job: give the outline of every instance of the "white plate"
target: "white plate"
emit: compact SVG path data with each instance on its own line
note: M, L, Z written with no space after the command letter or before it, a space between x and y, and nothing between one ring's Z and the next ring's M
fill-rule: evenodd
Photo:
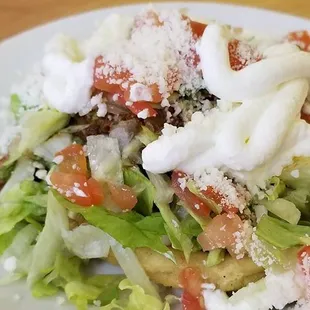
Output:
M143 8L143 4L142 5L126 6L115 8L99 10L59 20L49 24L41 26L11 38L1 43L0 44L0 65L2 77L0 85L0 97L8 94L12 83L18 81L20 72L25 72L31 68L33 64L39 61L42 55L44 44L55 34L60 32L68 34L78 38L84 38L88 36L99 22L106 16L111 13L133 14ZM282 36L291 30L310 29L310 21L305 19L269 11L237 6L207 3L197 3L181 2L179 3L170 3L160 4L156 7L163 8L188 8L190 15L197 16L208 19L215 19L221 22L229 23L235 26L241 26L264 33ZM23 310L27 309L36 310L52 310L59 309L60 305L57 304L55 299L34 300L30 295L23 282L6 287L0 287L0 310ZM104 271L110 273L117 271L116 269L110 266L105 266ZM74 309L74 307L65 305L60 308L65 310ZM18 302L13 298L16 294L22 298Z

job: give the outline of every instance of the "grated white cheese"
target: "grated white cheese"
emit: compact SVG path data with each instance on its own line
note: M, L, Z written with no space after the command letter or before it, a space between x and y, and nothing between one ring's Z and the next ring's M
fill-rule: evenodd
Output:
M56 299L56 303L59 305L63 305L66 301L66 299L62 296L57 296Z
M177 180L179 184L181 189L184 191L186 187L187 181L185 177L183 178L178 178L178 180Z
M56 156L53 160L54 163L59 164L64 160L64 156L63 155L60 155Z
M20 301L21 299L21 295L20 295L16 293L16 294L13 295L13 300L16 301Z
M104 103L102 103L98 105L98 109L97 114L98 117L105 117L108 111L107 110L107 105Z
M203 171L194 174L194 179L196 183L201 190L204 190L209 187L212 187L215 192L219 193L222 197L221 203L224 205L232 205L238 208L241 213L242 213L246 206L250 197L249 193L242 187L234 185L231 179L229 179L225 176L223 172L215 168L207 169Z
M145 109L143 110L137 114L138 118L144 119L148 118L149 114L149 110L147 109Z
M73 193L78 196L81 197L87 197L85 193L80 189L79 188L74 186L73 189Z
M47 171L45 169L41 169L41 170L36 171L35 175L38 179L45 180L47 175Z
M295 178L299 178L299 170L297 169L292 171L291 172L291 176Z
M94 300L93 303L96 307L100 307L101 305L101 301L99 300Z
M158 21L149 18L149 10L137 16L135 21L140 21L139 25L133 28L130 38L124 38L110 45L108 50L102 53L105 65L97 69L95 73L98 77L105 76L111 83L122 84L126 81L140 83L137 85L158 85L160 94L161 93L165 99L172 91L179 89L182 83L184 89L195 90L202 85L201 73L199 67L194 62L195 41L188 23L178 11L162 11L158 13ZM150 98L149 93L145 91L139 92L134 91L131 96L135 98ZM139 93L138 97L135 96Z
M11 256L11 257L6 258L3 263L3 266L4 270L10 273L12 273L16 270L17 266L17 258L15 256Z

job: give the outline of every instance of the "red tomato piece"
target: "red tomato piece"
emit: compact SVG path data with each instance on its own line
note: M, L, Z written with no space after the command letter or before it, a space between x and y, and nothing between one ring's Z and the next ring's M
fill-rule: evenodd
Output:
M147 88L150 94L151 98L152 99L147 102L158 103L160 103L161 102L163 98L161 92L160 94L158 85L154 84L151 85L147 86ZM132 101L131 98L131 94L132 88L135 83L131 83L128 87L124 92L124 97L126 101Z
M229 42L228 46L230 62L231 68L236 71L238 71L242 69L248 65L254 62L261 60L261 58L251 46L245 43L238 40L233 40ZM244 52L240 54L240 50L244 50Z
M100 90L105 91L109 93L118 93L122 90L120 81L124 82L128 82L132 75L131 74L128 70L118 72L114 67L104 62L103 58L102 56L98 56L95 61L94 70L94 87ZM111 73L107 75L103 74L103 69L106 69L111 70Z
M175 193L179 198L180 200L184 201L193 212L199 216L204 217L208 217L210 214L210 208L186 187L183 189L180 184L180 178L181 180L187 177L188 176L184 173L179 171L174 171L172 174L172 187Z
M310 263L309 265L310 259L310 246L304 246L298 253L297 258L298 256L298 262L302 268L303 272L308 275L310 274ZM309 261L307 265L307 260ZM306 260L306 265L305 263Z
M87 181L87 185L89 193L91 197L91 200L93 205L99 205L103 203L104 198L104 194L103 189L101 185L98 181L93 178L91 178Z
M233 205L228 203L227 200L223 194L217 191L215 191L213 187L209 186L208 186L206 190L203 190L200 192L208 198L211 199L217 204L221 206L225 212L230 213L236 213L240 210L238 208Z
M137 203L137 199L134 192L129 186L125 185L116 185L109 183L108 185L112 200L116 203L118 207L120 207L123 211L127 211L132 210Z
M75 174L70 174L56 171L51 174L50 179L53 186L60 194L70 201L79 205L86 207L92 206L92 200L88 188L87 180L86 176Z
M308 52L310 52L310 31L304 30L300 31L295 31L288 34L285 39L287 41L296 44L302 50Z
M307 114L302 111L301 112L301 119L305 120L309 125L310 123L310 114Z
M72 174L77 174L84 175L86 176L88 171L87 166L87 162L86 157L84 153L83 146L79 144L72 144L56 154L56 157L60 156L60 161L61 161L58 165L58 169L60 172Z
M219 248L226 248L231 250L233 254L236 246L236 233L241 233L243 230L243 225L242 221L238 215L232 213L228 214L224 213L214 217L197 239L199 243L202 247L204 251L208 251Z
M192 30L194 36L198 38L202 37L203 34L205 29L206 29L207 25L208 24L201 23L196 21L190 20L190 26Z
M201 310L205 309L202 302L201 287L203 282L200 270L198 268L188 267L181 271L179 277L179 281L180 285L184 290L182 297L182 302L183 310Z
M155 117L157 114L156 110L153 108L149 102L141 101L137 102L135 102L131 105L126 107L130 110L130 111L136 115L141 112L145 110L147 110L147 118L150 117Z

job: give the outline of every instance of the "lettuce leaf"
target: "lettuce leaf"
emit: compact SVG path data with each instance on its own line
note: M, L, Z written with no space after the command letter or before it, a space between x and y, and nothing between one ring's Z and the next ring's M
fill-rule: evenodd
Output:
M98 135L94 136L87 136L87 153L89 160L92 176L99 181L109 181L118 184L123 184L123 176L121 155L118 140L114 138L109 137L102 135Z
M295 246L302 245L310 245L310 226L295 225L276 219L266 215L264 215L259 222L257 226L256 233L258 237L264 240L274 246L280 249L286 249L291 248Z
M62 248L64 246L64 242L62 236L62 230L68 230L69 226L69 223L66 210L55 198L52 192L48 192L48 201L47 214L45 224L43 230L40 234L37 242L34 248L33 254L33 258L30 270L27 279L27 283L32 287L35 283L41 279L52 270L56 260L57 254Z
M144 291L140 286L136 285L132 285L129 280L125 279L120 283L119 288L122 290L130 290L131 292L127 300L113 300L112 303L103 307L99 310L141 310L139 309L148 310L170 310L170 307L168 303L163 303L157 298L147 294Z
M43 142L66 125L69 120L70 116L67 114L61 113L55 110L50 110L46 109L42 110L33 112L26 112L26 113L21 120L20 124L21 128L21 136L19 142L13 145L12 146L10 151L8 160L4 164L6 167L12 163L22 156L26 151L31 151L37 146Z
M63 231L62 234L66 247L74 254L79 257L83 259L100 258L108 256L110 248L109 241L105 233L100 229L94 226L90 225L81 225L72 230L68 231Z
M128 247L133 249L139 247L147 247L161 253L166 253L169 249L161 242L161 235L156 232L156 231L141 229L137 223L132 221L130 217L124 216L121 214L111 212L102 207L97 207L83 208L68 201L56 192L51 190L52 194L61 206L69 210L82 215L87 220L89 224L99 228L115 239L125 247Z
M270 200L275 200L280 197L285 193L286 189L286 187L284 183L280 178L276 177L272 177L269 182L269 187L266 191L265 194L267 199Z
M297 224L299 221L301 216L301 212L299 210L292 202L282 198L279 198L275 200L263 200L259 202L260 204L265 206L267 210L282 219L292 224Z
M18 225L16 225L12 230L2 235L0 235L0 257L5 251L12 243L17 234L23 225L22 226Z
M155 189L150 180L145 177L140 171L137 167L132 167L130 168L125 168L123 171L125 184L133 188L139 187L139 192L137 195L138 202L135 207L136 211L144 215L150 215L152 212L154 201L155 193Z
M125 279L125 275L96 275L87 279L86 282L89 286L90 285L97 287L101 289L101 294L96 299L100 301L102 306L106 305L112 302L113 299L118 299L120 294L119 285L121 281Z
M172 245L175 249L182 250L187 261L188 261L191 253L193 249L193 245L190 238L185 234L182 231L179 219L175 215L170 208L169 203L172 201L174 193L164 176L153 174L148 172L148 175L156 190L155 203L159 210L165 222L165 228Z
M287 195L284 198L289 201L293 203L300 211L304 219L310 219L310 190L306 189L301 188L303 189L292 190L288 191Z

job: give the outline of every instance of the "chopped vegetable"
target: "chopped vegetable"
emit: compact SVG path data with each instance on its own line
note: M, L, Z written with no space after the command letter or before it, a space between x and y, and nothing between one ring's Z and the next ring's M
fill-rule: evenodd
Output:
M211 267L219 264L224 260L225 256L225 251L222 249L215 249L210 251L207 258L206 265L207 267Z
M155 190L154 186L152 184L149 179L148 179L141 173L137 167L133 167L129 168L125 168L123 171L124 175L124 180L125 184L133 188L141 187L137 196L138 203L135 206L135 210L144 215L150 215L152 212L154 202Z
M292 224L296 224L298 223L300 219L301 213L297 207L291 202L287 200L282 198L278 198L278 199L272 201L264 200L260 201L260 204L264 205L268 211L274 214L280 218Z

